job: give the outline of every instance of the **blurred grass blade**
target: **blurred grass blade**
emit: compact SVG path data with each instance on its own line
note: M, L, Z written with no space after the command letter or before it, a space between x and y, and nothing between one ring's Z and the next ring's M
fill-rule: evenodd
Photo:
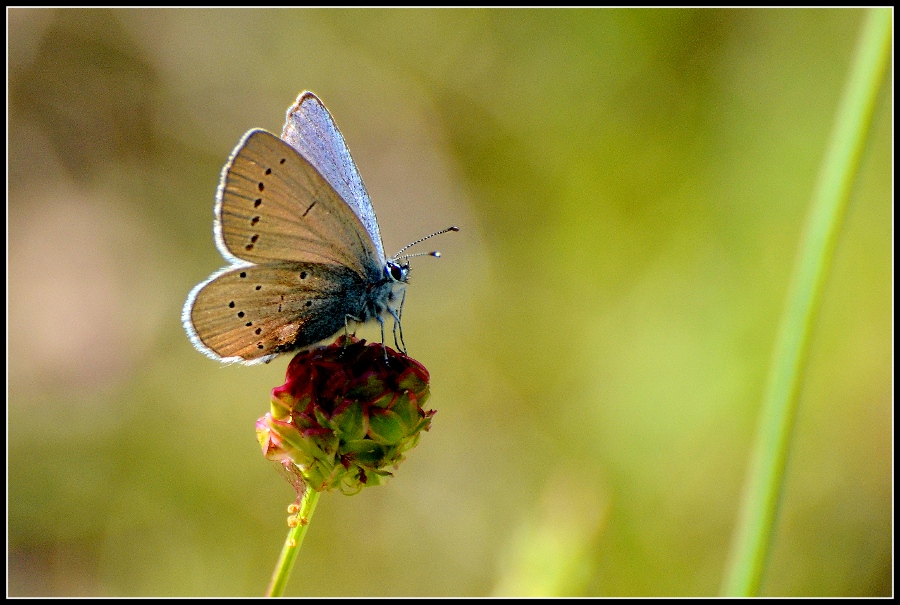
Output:
M863 150L880 87L891 55L892 8L868 9L865 16L858 44L818 179L776 343L736 531L722 592L726 595L745 596L757 594L770 547L795 412L812 329Z

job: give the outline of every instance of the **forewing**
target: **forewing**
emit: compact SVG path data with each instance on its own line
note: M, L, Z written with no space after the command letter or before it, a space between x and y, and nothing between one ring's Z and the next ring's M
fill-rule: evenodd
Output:
M310 162L332 186L353 210L366 229L377 253L379 262L383 262L384 254L380 232L372 204L345 142L332 117L322 103L312 92L307 91L300 94L295 103L288 109L282 137L286 142Z
M343 265L364 276L368 267L383 263L358 217L335 190L309 162L286 143L271 133L261 130L252 130L241 139L224 169L217 196L215 229L217 244L224 256L235 263L241 260L256 263L283 261L327 263Z
M209 357L226 362L257 363L269 361L280 353L302 348L329 337L345 326L345 315L356 313L363 285L356 273L339 265L284 262L230 267L216 273L195 288L188 297L183 313L183 323L193 343Z

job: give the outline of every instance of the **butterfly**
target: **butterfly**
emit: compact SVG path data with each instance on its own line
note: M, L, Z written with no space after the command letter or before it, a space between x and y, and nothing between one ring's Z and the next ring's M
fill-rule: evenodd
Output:
M414 242L389 259L385 256L378 224L371 201L342 136L329 112L312 92L305 91L288 110L281 138L263 129L252 129L242 137L223 169L214 207L214 234L217 247L229 264L190 290L182 314L183 326L195 347L210 358L227 363L255 364L269 362L279 354L304 349L347 328L349 321L363 323L375 318L381 325L384 342L384 314L394 318L395 344L409 271L409 255L401 257L403 251L429 237ZM459 230L455 226L431 235Z

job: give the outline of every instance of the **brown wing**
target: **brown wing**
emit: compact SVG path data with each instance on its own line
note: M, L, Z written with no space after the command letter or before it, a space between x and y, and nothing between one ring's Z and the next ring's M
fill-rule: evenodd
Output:
M311 91L301 92L294 104L288 110L281 138L308 160L352 208L367 230L379 259L384 257L379 229L372 204L347 146L331 115L319 99Z
M185 327L194 344L211 358L227 362L255 363L268 361L279 353L306 347L331 336L344 327L346 315L359 316L359 303L365 284L355 272L345 267L328 264L283 262L225 268L193 289L187 301L183 317Z
M310 163L287 144L271 133L261 130L254 130L247 133L236 147L224 169L217 197L215 230L218 247L224 256L233 262L237 259L257 263L280 261L327 263L345 266L364 277L373 266L380 268L384 261L377 256L376 248L356 214Z

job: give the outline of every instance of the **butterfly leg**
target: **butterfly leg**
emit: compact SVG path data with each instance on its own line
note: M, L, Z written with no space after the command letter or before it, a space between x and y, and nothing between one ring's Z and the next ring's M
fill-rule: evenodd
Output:
M393 331L395 343L395 346L397 346L398 350L402 351L404 355L408 353L406 349L402 331L402 325L400 319L400 315L392 309L388 308L388 310L394 319ZM399 332L399 344L397 338Z
M398 340L398 324L396 320L395 319L393 326L393 331L392 329L396 349L403 351Z
M380 315L374 315L380 325L381 331L381 339L383 350L385 362L389 361L388 360L386 349L384 333L384 322Z
M391 309L390 311L395 320L393 329L395 344L404 354L408 354L406 349L402 331L402 324L401 320L403 307L405 302L406 291L404 288L399 307L396 313ZM397 335L399 331L400 344L397 343Z
M344 318L345 328L345 345L349 340L349 336L348 319L358 323L362 323L360 318L349 314L345 314ZM355 336L355 330L354 333Z

